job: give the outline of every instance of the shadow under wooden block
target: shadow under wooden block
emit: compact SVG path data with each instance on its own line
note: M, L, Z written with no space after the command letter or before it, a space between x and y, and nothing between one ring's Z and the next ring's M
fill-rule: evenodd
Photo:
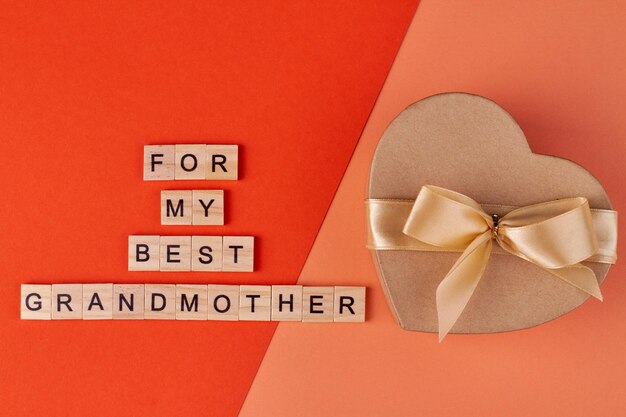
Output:
M191 236L160 236L160 271L191 271Z
M365 322L365 317L366 291L366 287L350 286L334 286L334 322Z
M207 320L208 314L208 304L207 285L176 284L176 320Z
M108 284L83 284L82 300L83 320L103 320L112 319L113 305L113 283Z
M191 261L191 271L222 271L222 236L192 236Z
M51 320L51 301L52 289L51 285L21 284L21 305L20 318L23 320Z
M224 190L193 190L193 225L224 225Z
M206 179L213 180L238 180L238 145L207 145L207 155Z
M174 320L176 317L176 285L172 284L145 284L144 290L145 294L144 303L144 319L149 320Z
M146 145L144 148L144 164L143 177L144 181L167 180L175 180L175 145Z
M193 217L193 192L190 190L161 190L161 225L191 225Z
M250 236L223 236L223 271L228 272L253 272L254 268L254 237Z
M144 284L114 284L113 291L113 319L117 319L144 320Z
M302 303L303 299L302 286L298 285L288 285L284 286L278 285L274 285L272 288L272 300L271 321L302 321Z
M71 319L78 320L82 319L82 284L52 284L52 320L63 319Z
M208 285L208 320L214 320L235 321L239 320L239 305L240 287L237 285Z
M334 287L309 287L305 286L303 289L303 322L334 322L334 317L333 301L334 299Z
M128 263L128 271L159 271L160 263L159 256L160 240L160 236L150 235L152 236L131 235L129 238Z
M175 147L175 180L202 180L206 179L206 172L207 160L206 145L186 144L177 144Z
M240 285L239 312L239 320L258 321L269 321L271 317L271 286L257 285Z

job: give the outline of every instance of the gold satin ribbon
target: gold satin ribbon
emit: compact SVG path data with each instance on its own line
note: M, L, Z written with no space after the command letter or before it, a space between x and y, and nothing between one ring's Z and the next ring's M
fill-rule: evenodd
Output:
M403 200L366 200L369 220L368 237L368 248L378 250L414 250L463 252L438 286L436 296L439 325L439 341L443 339L451 329L469 301L484 271L493 248L494 252L512 254L530 262L601 301L602 297L594 272L579 262L584 261L616 263L617 212L609 210L591 210L585 198L568 198L517 208L493 205L483 206L493 214L488 214L479 203L464 195L440 187L425 185L414 202ZM493 246L494 239L499 245Z

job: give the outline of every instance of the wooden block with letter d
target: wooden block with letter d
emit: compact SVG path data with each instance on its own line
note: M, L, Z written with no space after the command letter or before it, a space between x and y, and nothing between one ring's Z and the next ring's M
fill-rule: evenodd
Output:
M271 321L302 321L302 286L298 285L272 285L272 302Z
M334 294L334 287L311 287L305 286L303 289L303 322L330 322L334 321L334 312L333 308Z
M149 320L174 320L176 317L176 285L172 284L145 284L144 290L145 296L144 319Z
M159 251L160 245L160 236L156 235L146 236L135 235L133 236L129 236L128 265L128 271L159 271L160 255Z
M191 225L193 216L193 201L192 197L193 193L191 190L161 190L161 225Z
M174 180L175 176L175 145L146 145L144 148L144 167L143 178L145 181L164 180Z
M207 285L176 284L176 320L207 320L208 311L207 306L208 302L207 293Z
M237 285L208 285L208 320L214 320L235 321L239 320L239 307L240 287Z
M206 179L211 180L238 180L238 145L207 145L207 156Z
M239 311L239 320L262 321L269 321L271 316L271 286L257 285L241 285L240 288Z
M113 289L113 319L125 319L144 320L144 284L114 284Z
M334 322L365 322L366 287L348 286L335 286L334 293Z
M52 319L71 319L78 320L82 319L82 284L52 284Z
M223 236L223 263L222 267L224 272L252 272L254 269L254 237L250 236Z
M108 284L83 284L83 291L82 295L83 299L82 303L83 315L83 320L101 320L112 319L113 305L113 283Z
M21 307L20 318L23 320L51 320L51 299L52 289L51 285L47 285L21 284Z

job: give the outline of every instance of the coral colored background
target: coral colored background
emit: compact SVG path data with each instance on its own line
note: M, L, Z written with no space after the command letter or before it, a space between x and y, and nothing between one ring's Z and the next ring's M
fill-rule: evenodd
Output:
M439 345L436 335L404 331L395 325L380 288L369 252L364 248L365 224L363 205L370 161L377 142L388 123L411 102L442 91L465 91L490 97L507 109L522 127L534 152L561 156L581 164L599 179L606 189L616 210L626 214L626 3L611 1L454 1L423 0L417 12L299 279L300 284L343 284L368 285L367 321L364 325L302 326L292 323L280 323L244 405L241 416L477 416L613 417L626 415L626 261L624 221L620 221L618 260L602 286L605 302L590 301L565 316L541 326L518 332L487 335L450 335Z
M0 416L116 416L235 415L240 408L276 325L272 323L166 322L36 322L19 320L19 284L26 283L88 282L253 283L292 283L296 280L414 12L418 1L328 1L238 2L173 1L165 2L120 1L4 2L0 5L0 320ZM160 234L251 234L257 237L256 272L248 274L218 273L127 273L127 238L129 234ZM240 143L241 180L236 182L142 182L142 145L158 143ZM226 227L159 227L159 189L198 188L225 188Z

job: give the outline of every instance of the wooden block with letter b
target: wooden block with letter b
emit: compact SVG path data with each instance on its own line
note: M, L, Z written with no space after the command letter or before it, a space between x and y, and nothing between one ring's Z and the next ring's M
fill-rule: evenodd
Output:
M223 236L223 263L222 267L224 272L252 272L254 269L254 237L250 236Z
M193 192L190 190L161 190L161 225L191 225L193 217Z
M207 156L206 179L211 180L238 180L238 145L207 145Z
M305 286L303 289L303 322L334 322L334 311L333 307L334 299L334 287L311 287Z
M257 285L241 285L240 288L239 311L239 320L264 321L269 321L271 316L271 286Z
M144 167L143 178L145 181L164 180L175 180L175 145L146 145L144 148Z
M145 236L136 235L132 236L129 236L128 265L128 271L159 271L160 257L159 249L160 247L160 236Z
M113 289L113 319L125 319L144 320L144 284L114 284Z
M52 320L62 319L71 319L78 320L82 319L82 284L52 284Z
M334 293L334 322L365 322L366 287L348 286L335 286Z
M82 302L83 316L83 320L101 320L112 319L113 305L113 283L108 284L83 284Z
M271 321L302 321L302 303L303 299L302 286L298 285L272 285L272 302Z
M23 284L21 287L21 307L20 318L23 320L51 320L51 301L52 289L51 285L45 285Z

